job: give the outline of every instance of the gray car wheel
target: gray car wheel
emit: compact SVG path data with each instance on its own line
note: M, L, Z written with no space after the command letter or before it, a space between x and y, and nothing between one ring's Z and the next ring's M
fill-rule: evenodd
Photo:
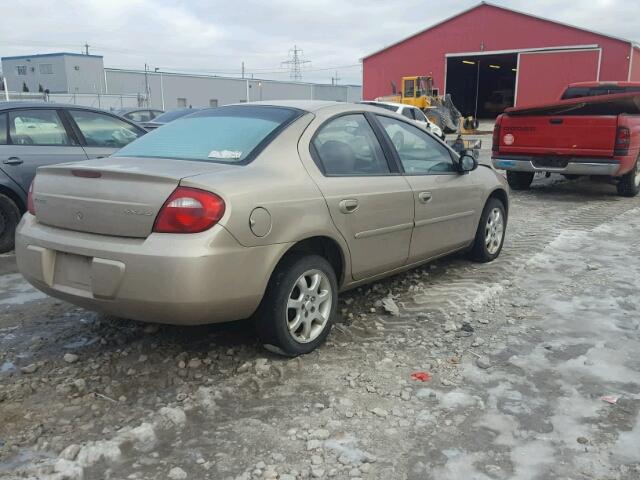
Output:
M484 208L477 230L471 253L473 259L480 262L489 262L498 257L503 247L507 221L506 210L502 202L496 198L490 198L487 202Z
M286 356L296 356L311 352L325 341L332 327L337 308L338 289L336 275L330 263L321 256L294 252L280 263L273 274L264 297L256 315L255 322L261 340L267 349Z

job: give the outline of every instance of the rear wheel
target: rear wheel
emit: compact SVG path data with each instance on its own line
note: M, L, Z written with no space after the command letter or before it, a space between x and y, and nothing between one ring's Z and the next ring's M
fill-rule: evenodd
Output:
M617 190L619 195L627 197L634 197L640 193L640 156L636 161L634 168L622 177L617 185Z
M505 206L501 201L495 198L490 198L487 202L484 209L479 223L471 253L472 259L483 263L492 261L499 256L503 246L507 220Z
M507 171L507 180L511 188L515 190L525 190L529 189L534 177L534 172L527 172Z
M262 302L257 312L256 325L261 340L267 349L286 356L296 356L311 352L325 341L331 329L337 308L338 289L336 275L328 261L318 255L300 254L294 254L284 259L273 274Z
M19 209L12 199L4 195L0 194L0 253L5 253L12 250L14 246L15 231L20 219L21 214Z

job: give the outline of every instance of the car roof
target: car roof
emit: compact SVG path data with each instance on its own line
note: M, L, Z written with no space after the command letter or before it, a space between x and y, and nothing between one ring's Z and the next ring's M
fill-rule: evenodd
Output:
M72 104L68 104L39 101L10 101L8 102L0 102L0 111L18 108L24 109L35 108L70 108L107 113L114 113L102 109Z
M398 108L403 107L401 108L407 107L411 108L413 106L395 102L377 101L365 101L361 103L363 103L371 105L385 105L392 106Z
M293 108L309 112L313 112L325 108L341 105L349 105L349 104L342 102L318 100L274 100L272 101L259 101L246 103L246 102L235 104L233 105L256 105L275 106Z
M128 107L130 108L126 108L118 109L114 110L115 113L120 115L133 112L142 111L163 111L159 108L145 107Z

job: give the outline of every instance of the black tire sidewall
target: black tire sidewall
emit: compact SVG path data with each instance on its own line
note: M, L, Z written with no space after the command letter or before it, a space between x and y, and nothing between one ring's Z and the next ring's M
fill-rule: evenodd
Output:
M338 290L336 275L333 268L327 260L320 256L312 254L293 254L283 260L274 273L270 281L256 318L258 333L262 342L270 349L287 356L296 356L308 353L314 350L325 341L331 330L337 312ZM323 332L314 340L308 343L301 343L296 341L291 334L286 323L286 307L290 293L295 283L304 272L315 269L320 270L327 275L332 289L332 302L330 316Z
M640 186L636 185L635 180L638 174L637 169L638 162L640 162L640 156L634 164L632 170L630 171L621 178L617 186L617 190L619 195L627 197L633 197L637 196L640 192Z
M12 250L15 245L15 231L21 217L20 210L12 199L0 193L0 213L4 220L4 227L0 233L0 253L5 253Z
M507 180L510 187L514 190L525 190L529 189L535 175L534 173L528 172L507 171Z
M508 220L504 204L496 198L490 198L486 203L478 226L472 250L472 256L474 260L481 262L488 262L492 261L499 256L503 247L506 234L506 229ZM500 209L504 219L504 225L502 237L499 249L493 254L488 252L485 242L485 227L490 213L495 207Z

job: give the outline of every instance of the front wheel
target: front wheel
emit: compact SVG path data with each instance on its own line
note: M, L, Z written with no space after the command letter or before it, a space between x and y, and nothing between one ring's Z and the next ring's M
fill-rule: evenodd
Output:
M634 168L622 177L617 185L617 191L620 196L630 197L634 197L640 193L640 156L636 161Z
M471 252L472 259L484 263L492 261L499 256L503 246L506 229L506 222L507 220L505 206L501 201L495 198L490 198L485 205L477 230L473 246Z
M534 177L534 172L527 172L507 171L507 180L510 187L514 190L525 190L529 189Z
M260 339L267 349L288 356L296 356L311 352L325 341L331 330L337 309L338 291L336 275L333 268L326 259L317 255L301 254L293 254L284 259L273 274L264 297L257 313L256 324Z

